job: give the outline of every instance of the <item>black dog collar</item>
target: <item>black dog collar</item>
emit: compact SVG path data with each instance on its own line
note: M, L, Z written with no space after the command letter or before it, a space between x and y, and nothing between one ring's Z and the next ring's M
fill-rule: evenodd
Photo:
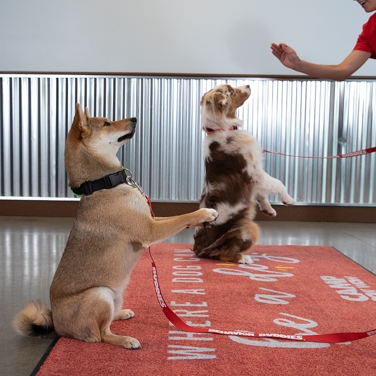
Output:
M74 194L79 195L90 195L94 192L104 189L110 189L115 187L120 184L127 182L127 175L125 169L105 176L99 179L93 181L89 181L85 182L78 188L70 187Z

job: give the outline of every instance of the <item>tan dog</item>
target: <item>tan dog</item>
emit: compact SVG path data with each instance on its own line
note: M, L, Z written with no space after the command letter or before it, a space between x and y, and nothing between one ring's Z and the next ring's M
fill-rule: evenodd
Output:
M217 218L217 212L212 209L201 209L189 214L167 218L152 218L148 204L141 190L133 185L133 180L127 178L116 155L117 150L134 135L137 121L134 117L113 122L105 118L90 118L88 110L84 112L77 103L75 117L66 141L65 162L70 184L74 191L83 193L75 221L64 252L52 282L50 290L51 311L46 309L40 301L30 302L16 317L14 323L18 332L24 335L34 336L45 335L51 332L89 342L104 342L130 349L140 348L140 342L135 338L113 334L110 329L110 325L113 320L122 320L131 318L135 315L130 309L123 309L123 295L133 269L143 253L144 249L169 237L187 227L213 221Z
M204 152L206 173L199 207L214 208L219 213L218 220L209 227L197 228L194 235L195 241L193 251L200 257L215 258L225 261L244 263L252 263L251 257L241 253L252 248L259 236L259 228L253 221L255 214L255 200L259 203L261 209L266 215L275 216L276 212L271 206L265 194L269 193L278 194L282 202L286 205L292 205L294 201L287 192L282 182L270 176L263 170L262 155L262 150L256 139L247 132L238 129L243 123L236 115L236 110L249 98L251 91L249 85L233 88L229 85L219 85L203 95L201 102L202 109L201 123L202 127L208 134L204 143Z

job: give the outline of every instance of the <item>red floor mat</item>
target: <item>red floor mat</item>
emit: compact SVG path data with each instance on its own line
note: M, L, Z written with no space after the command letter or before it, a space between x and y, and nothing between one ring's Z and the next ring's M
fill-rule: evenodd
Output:
M158 244L151 248L158 272L162 293L169 306L189 325L222 330L236 330L293 335L323 334L337 332L363 332L376 328L376 277L332 248L323 246L256 246L250 254L254 260L254 264L248 265L225 264L219 261L198 259L191 253L189 244ZM270 376L307 375L376 375L376 335L358 341L336 344L286 341L275 339L260 339L212 334L185 333L168 323L158 303L154 289L149 255L146 251L132 275L131 282L125 294L125 308L131 308L136 315L132 320L113 322L113 333L133 336L142 343L142 349L131 351L106 344L91 344L65 338L60 338L39 370L38 376L65 375L264 375Z

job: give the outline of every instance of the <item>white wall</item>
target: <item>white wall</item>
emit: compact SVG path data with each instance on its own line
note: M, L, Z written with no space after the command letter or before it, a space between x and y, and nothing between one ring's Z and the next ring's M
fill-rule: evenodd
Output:
M185 1L173 0L0 0L0 71L94 72L107 72L149 73L289 75L296 73L283 67L270 53L270 43L275 42L284 42L296 49L302 59L322 63L339 63L352 49L363 25L369 17L356 2L349 0L196 0ZM356 75L375 75L376 66L374 61L368 61Z

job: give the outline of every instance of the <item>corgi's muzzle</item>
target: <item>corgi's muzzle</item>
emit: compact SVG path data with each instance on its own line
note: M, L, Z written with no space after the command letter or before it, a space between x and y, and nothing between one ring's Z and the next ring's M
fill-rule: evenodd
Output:
M130 125L131 129L130 132L118 138L118 140L117 140L119 143L123 141L131 139L134 136L136 128L137 122L137 118L133 117L130 119L131 123Z

